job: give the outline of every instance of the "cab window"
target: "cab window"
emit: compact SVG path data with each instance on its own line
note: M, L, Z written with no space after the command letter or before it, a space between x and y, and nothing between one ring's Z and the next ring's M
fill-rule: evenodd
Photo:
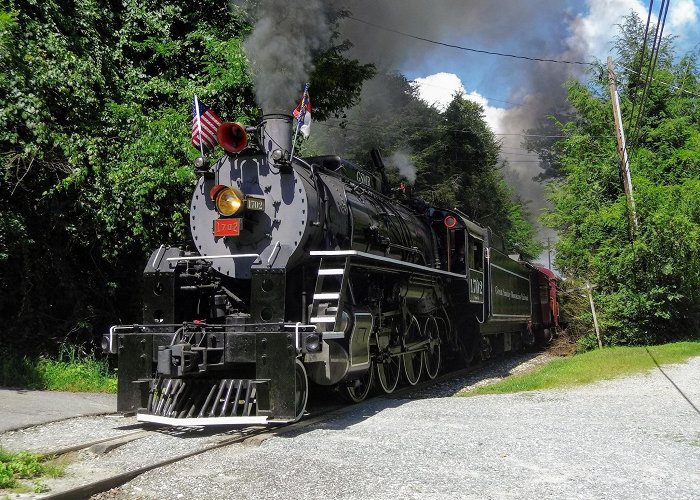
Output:
M464 229L458 229L451 232L451 248L450 271L455 273L466 274L467 252Z
M469 268L479 271L483 271L483 241L474 238L470 236L469 239L468 260L469 264Z

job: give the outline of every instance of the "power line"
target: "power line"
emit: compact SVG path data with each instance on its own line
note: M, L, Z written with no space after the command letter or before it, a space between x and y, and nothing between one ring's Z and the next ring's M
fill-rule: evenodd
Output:
M637 127L640 123L647 92L650 87L652 76L653 78L655 53L660 45L660 40L659 33L660 23L656 23L655 32L649 56L649 63L644 81L642 96L641 100L639 102L639 108L636 122L633 114L629 119L633 122L630 134L631 143L635 143L635 135ZM659 14L662 15L667 0L662 0ZM640 72L643 68L643 59L645 54L642 53L640 64ZM653 2L650 6L650 15L652 7Z
M662 0L661 6L659 11L661 22L657 24L649 60L649 65L647 72L642 98L639 105L639 110L637 118L630 135L630 142L633 146L639 137L639 133L647 92L650 87L662 42L662 38L669 6L671 0ZM633 121L635 117L631 117Z
M643 70L643 64L644 58L646 51L646 47L649 29L651 18L653 6L653 0L650 0L648 15L644 35L639 65L639 71ZM634 100L632 108L630 115L631 119L633 117L636 105L636 103Z
M681 88L681 86L668 82L662 81L656 78L651 78L651 80L655 82L665 86L672 90L678 90L683 93L691 96L700 98L700 94L695 93ZM634 73L641 76L641 73L623 65L616 61L616 65L622 68L627 71Z
M471 48L437 41L415 35L369 22L349 15L347 18L372 27L429 43L465 51L490 55L540 62L545 62L567 64L593 66L594 64L590 62L552 59L525 56L512 54Z

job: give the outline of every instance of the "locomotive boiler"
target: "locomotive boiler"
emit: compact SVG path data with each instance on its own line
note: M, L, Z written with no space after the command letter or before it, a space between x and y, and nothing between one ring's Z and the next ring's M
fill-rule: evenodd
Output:
M138 411L138 420L178 425L292 422L304 416L310 383L332 387L350 401L362 401L373 387L390 394L401 381L415 385L421 377L435 378L447 353L469 360L544 340L557 325L554 278L534 266L508 258L498 237L455 209L432 207L388 186L379 154L373 151L373 173L336 156L301 158L292 155L292 117L285 115L266 115L256 128L228 122L220 126L216 137L227 154L210 166L200 159L190 210L191 247L160 247L151 254L143 275L143 323L112 327L104 342L110 352L118 353L118 411Z

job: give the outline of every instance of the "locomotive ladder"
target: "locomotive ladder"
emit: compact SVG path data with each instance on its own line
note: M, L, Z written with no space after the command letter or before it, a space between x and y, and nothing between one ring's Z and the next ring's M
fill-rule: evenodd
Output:
M348 257L339 258L327 257L321 259L313 298L310 323L315 324L318 331L323 332L323 339L335 339L344 337L345 331L336 331L336 326L341 322L350 265Z

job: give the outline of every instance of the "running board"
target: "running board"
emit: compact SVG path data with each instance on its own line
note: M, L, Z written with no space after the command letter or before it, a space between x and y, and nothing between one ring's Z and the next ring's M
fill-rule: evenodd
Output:
M346 259L345 266L352 265L357 265L361 266L361 263L372 263L376 265L381 266L386 270L390 270L394 272L403 272L408 269L424 275L442 276L457 279L466 280L466 275L447 271L409 262L399 260L394 258L382 256L354 250L321 250L319 251L310 251L309 255L313 257L318 257L322 259ZM320 274L330 274L329 272L319 273Z

